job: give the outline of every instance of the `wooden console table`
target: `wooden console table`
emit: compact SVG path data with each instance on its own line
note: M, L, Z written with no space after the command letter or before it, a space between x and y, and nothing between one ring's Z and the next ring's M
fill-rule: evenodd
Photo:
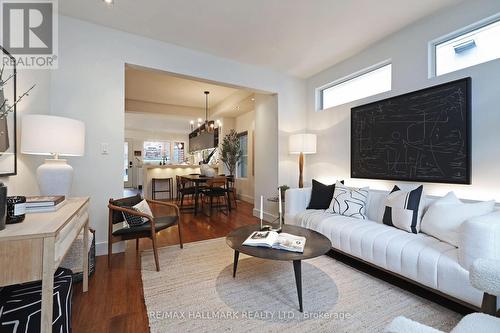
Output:
M83 292L88 291L88 232L89 222L88 207L89 197L67 199L65 204L56 212L26 214L25 220L21 223L7 225L5 229L0 232L0 286L4 286L38 280L42 280L41 329L42 333L52 333L53 299L54 273L61 261L80 232L84 228L83 251Z

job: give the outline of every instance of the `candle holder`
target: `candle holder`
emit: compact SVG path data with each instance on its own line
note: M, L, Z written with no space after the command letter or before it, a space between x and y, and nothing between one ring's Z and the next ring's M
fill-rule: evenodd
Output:
M280 233L282 230L282 224L280 221L279 226L280 227L275 227L274 224L275 220L270 224L263 224L263 222L264 221L260 220L260 231L272 231ZM281 222L281 219L280 220Z

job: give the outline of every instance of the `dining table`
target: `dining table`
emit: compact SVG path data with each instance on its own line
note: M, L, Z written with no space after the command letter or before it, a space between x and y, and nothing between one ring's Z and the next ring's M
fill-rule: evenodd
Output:
M227 190L228 179L229 177L224 175L220 175L212 177L205 176L198 174L192 174L188 175L183 175L179 177L194 184L195 191L194 192L194 216L198 214L199 203L198 203L202 185L213 179L224 179L226 183L226 188ZM229 192L226 192L228 210L231 211L231 204L229 196Z

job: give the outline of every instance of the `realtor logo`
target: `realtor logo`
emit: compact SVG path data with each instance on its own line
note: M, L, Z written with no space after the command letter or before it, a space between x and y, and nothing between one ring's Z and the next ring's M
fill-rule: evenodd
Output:
M1 44L16 60L16 64L18 68L55 68L57 58L56 54L57 38L57 2L53 0L30 1L12 0L1 0ZM3 64L10 65L6 61L4 56Z

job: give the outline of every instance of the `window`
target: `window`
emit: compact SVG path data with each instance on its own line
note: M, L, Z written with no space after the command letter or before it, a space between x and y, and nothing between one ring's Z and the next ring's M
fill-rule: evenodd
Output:
M174 142L173 151L173 157L172 162L175 163L180 163L184 162L184 142Z
M443 37L430 43L431 53L431 71L430 76L438 76L492 60L500 58L500 14L495 17L486 19L470 26L459 31Z
M143 146L144 148L144 161L150 162L155 161L162 161L165 157L168 162L170 159L170 142L164 141L145 141Z
M392 80L392 65L385 62L383 64L379 64L367 69L361 71L350 76L336 81L326 86L319 89L319 110L322 110L343 104L357 100L391 90Z
M248 176L248 132L243 132L238 134L239 141L240 143L240 147L242 154L240 161L238 164L237 169L237 178L247 178Z

